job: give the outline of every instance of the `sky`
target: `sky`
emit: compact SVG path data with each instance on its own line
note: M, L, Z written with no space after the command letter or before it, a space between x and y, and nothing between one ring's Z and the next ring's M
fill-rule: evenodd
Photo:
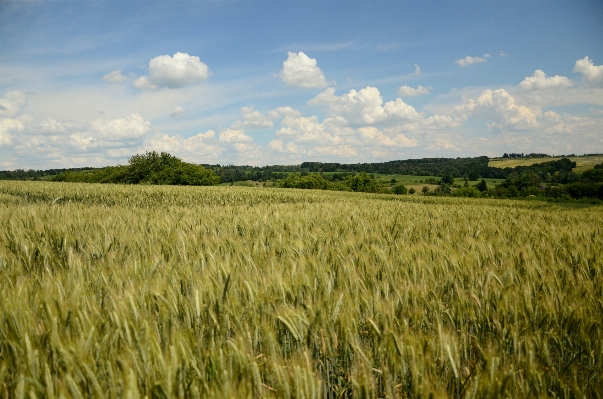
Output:
M430 157L502 156L504 152L562 154L603 153L603 1L435 1L307 1L1 1L0 6L0 169L42 169L126 164L131 155L162 150L192 163L248 165L298 164L305 161L354 163Z

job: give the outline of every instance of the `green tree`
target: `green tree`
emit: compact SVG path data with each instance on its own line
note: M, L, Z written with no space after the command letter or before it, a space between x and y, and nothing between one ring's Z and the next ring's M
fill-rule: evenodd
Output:
M422 192L424 195L430 192L430 188L428 186L425 186L422 188Z
M452 174L447 174L443 176L441 182L442 180L442 185L445 184L451 185L454 184L454 178Z
M469 180L473 181L477 181L479 179L480 175L478 171L474 169L473 169L469 172L468 176Z
M409 194L415 194L416 190L414 188L410 188L409 190Z
M408 191L406 187L402 184L397 184L399 185L394 186L393 191L394 194L399 195L403 195L407 194Z
M139 154L132 156L129 160L129 164L125 178L125 183L136 184L143 182L151 175L162 171L167 168L172 168L183 161L178 158L164 152L159 154L155 151L147 152L141 155Z
M480 183L477 185L477 189L481 192L483 193L483 192L487 191L487 184L485 180L483 178Z
M345 185L349 187L352 191L359 192L365 192L374 193L381 192L382 189L378 182L365 172L362 172L353 176L349 176L344 182Z

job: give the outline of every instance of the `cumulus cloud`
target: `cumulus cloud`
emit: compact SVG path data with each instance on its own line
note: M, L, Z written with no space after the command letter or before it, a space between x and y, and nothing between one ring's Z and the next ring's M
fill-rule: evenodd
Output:
M397 121L410 121L422 119L421 115L411 106L405 103L399 98L394 101L390 101L384 104L378 88L368 86L358 91L350 89L349 93L336 97L334 88L329 88L324 91L309 101L308 104L313 105L321 105L327 107L330 115L342 117L353 124L366 125L381 123L389 123Z
M273 120L270 115L265 115L255 109L252 105L247 107L242 107L241 112L243 120L241 121L237 121L232 124L231 128L236 129L246 128L253 129L261 129L270 128L274 126Z
M23 122L17 119L5 118L0 121L0 147L6 146L11 146L13 143L13 135L10 133L15 133L23 130L24 128Z
M121 69L120 69L113 71L103 76L102 80L103 80L110 83L121 83L129 79L128 78L128 77L122 74Z
M38 124L38 130L42 133L48 133L53 134L60 133L64 133L68 131L68 129L73 128L73 124L61 122L51 117L47 117Z
M253 138L245 134L245 131L241 129L236 129L228 128L221 131L219 135L219 141L229 143L244 143L253 141Z
M184 114L185 112L183 107L179 106L174 106L173 111L172 109L171 116L174 118L178 118L184 116Z
M402 97L410 97L423 95L430 94L431 87L424 87L420 85L417 88L413 88L406 85L399 87L398 94Z
M292 117L301 116L301 112L298 111L289 106L284 106L286 107L278 107L268 112L268 116L273 119L277 119L283 117L288 117L286 116Z
M296 53L292 52L288 52L288 58L283 63L283 68L280 73L281 80L288 85L303 88L318 88L327 86L327 82L323 73L317 65L316 59L311 58L302 52Z
M588 85L596 85L603 84L603 65L595 66L592 60L587 56L585 58L580 60L576 61L573 71L582 74L583 78L583 82Z
M0 98L0 116L7 117L13 117L17 115L22 109L26 104L26 97L24 93L20 91L10 91L2 98Z
M345 119L338 117L326 118L321 122L316 115L307 117L301 116L294 117L290 116L284 117L281 123L281 127L276 133L277 137L269 143L268 150L274 153L307 157L311 156L330 157L345 159L352 157L357 157L359 153L364 157L370 156L383 157L391 156L403 148L415 147L419 144L415 138L406 136L398 128L379 129L373 126L362 126L354 128L345 125Z
M276 151L280 153L297 154L304 154L306 151L301 148L295 142L290 142L285 145L283 140L274 139L268 143L268 148L271 150Z
M124 118L110 120L110 121L99 119L90 124L90 129L94 136L107 141L117 141L140 138L149 132L151 127L151 123L143 119L140 115L136 113Z
M179 157L188 162L199 163L205 163L209 161L219 161L218 156L223 153L223 148L215 144L215 131L209 130L204 133L199 133L196 135L186 138L180 135L157 134L144 141L143 149L148 150L154 150L160 152L166 152Z
M474 63L478 63L485 62L489 57L490 59L490 55L486 53L482 56L484 57L474 56L476 57L469 56L465 56L467 57L454 61L461 66L466 66L470 65Z
M491 128L494 132L500 132L506 130L523 130L539 127L538 118L541 113L540 109L536 107L531 108L526 106L516 104L515 98L510 95L505 89L491 90L489 89L482 92L476 100L470 99L464 104L455 108L455 111L461 115L460 118L466 118L470 115L488 121L487 126Z
M420 75L422 71L420 67L419 68L418 64L414 64L415 68L414 74L417 76L419 76Z
M150 60L149 65L149 76L144 76L137 79L133 82L134 87L143 90L154 90L160 88L180 88L199 83L207 79L211 73L207 65L200 61L199 57L190 55L186 53L177 52L174 56L164 55L156 57Z
M545 73L541 70L536 70L532 77L527 77L519 84L519 88L524 91L533 90L541 90L561 88L565 88L573 86L573 84L567 77L556 75L552 77L547 77Z

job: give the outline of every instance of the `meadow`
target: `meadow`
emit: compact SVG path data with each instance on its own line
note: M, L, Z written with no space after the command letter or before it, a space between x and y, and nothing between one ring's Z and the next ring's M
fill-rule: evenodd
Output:
M491 159L488 164L490 167L505 168L509 167L513 168L517 166L529 166L538 163L548 162L562 159L562 157L548 157L544 158L519 158L509 159L501 158ZM603 155L583 155L581 156L572 156L568 157L572 162L576 162L576 168L574 168L574 172L580 173L593 168L594 166L603 162Z
M69 183L0 181L0 397L19 398L390 398L599 398L603 396L603 210L600 206L562 205L528 201L394 195L252 187L191 187L104 185Z

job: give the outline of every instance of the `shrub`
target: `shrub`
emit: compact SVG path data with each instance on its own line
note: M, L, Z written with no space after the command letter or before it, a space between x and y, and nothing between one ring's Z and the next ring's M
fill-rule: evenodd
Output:
M408 191L406 187L402 184L397 184L399 185L394 186L393 191L394 194L399 195L403 195L407 194Z
M452 194L456 197L465 197L478 198L482 196L482 191L478 190L476 186L468 186L470 187L465 187L457 189Z

